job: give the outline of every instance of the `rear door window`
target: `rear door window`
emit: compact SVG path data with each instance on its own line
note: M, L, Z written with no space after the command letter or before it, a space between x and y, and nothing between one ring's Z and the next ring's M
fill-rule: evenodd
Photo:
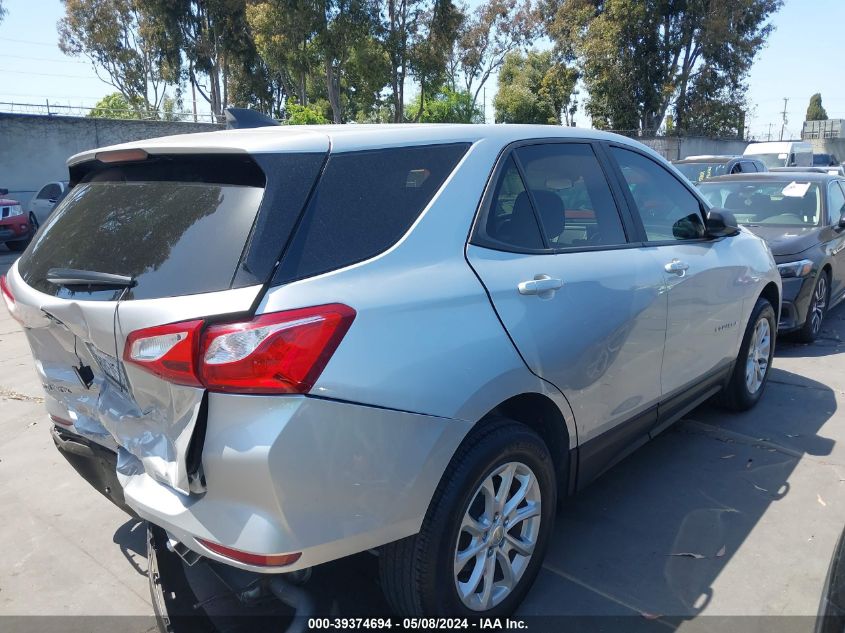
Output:
M507 160L497 182L486 224L486 236L509 248L535 250L544 248L544 242L526 188L512 156Z
M282 260L273 283L284 283L330 271L368 259L388 249L406 233L435 195L469 147L469 143L457 143L358 151L331 155L307 209Z
M45 277L51 268L68 268L120 274L133 277L138 284L128 292L127 299L146 299L224 290L229 288L260 205L264 191L264 173L247 157L216 157L111 167L91 174L72 189L20 261L18 270L29 285L47 294L73 296L72 290L48 282Z
M532 202L536 208L550 248L556 249L624 245L626 238L621 219L603 171L591 146L585 143L551 143L539 145L531 145L518 148L516 154L523 168Z

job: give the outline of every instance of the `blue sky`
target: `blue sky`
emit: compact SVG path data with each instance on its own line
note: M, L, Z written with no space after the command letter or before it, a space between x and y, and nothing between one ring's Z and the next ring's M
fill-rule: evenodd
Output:
M750 100L752 111L748 123L751 134L760 139L768 135L770 122L773 136L779 135L784 96L788 98L786 136L798 137L809 98L815 92L822 92L824 106L831 118L845 118L845 61L840 48L845 32L845 2L841 0L787 0L783 8L772 20L776 28L767 45L758 55L750 75ZM91 107L100 97L115 90L99 80L88 63L80 59L65 57L57 47L56 24L64 12L61 0L4 0L8 13L0 28L0 102L21 104L31 103ZM492 100L496 90L495 80L487 85L487 117L492 120ZM580 111L575 118L582 125L588 123L587 117ZM9 106L4 103L0 109L8 112Z

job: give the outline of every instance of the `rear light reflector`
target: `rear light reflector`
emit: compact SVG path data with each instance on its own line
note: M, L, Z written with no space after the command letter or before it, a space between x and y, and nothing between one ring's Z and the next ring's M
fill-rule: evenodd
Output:
M12 312L15 306L15 300L10 288L5 274L0 277L0 293L2 293L3 298L9 311Z
M52 422L56 423L55 424L68 427L73 426L73 421L69 420L50 414L49 416Z
M136 331L129 335L124 351L124 360L169 381L181 384L205 387L211 391L250 394L284 394L307 393L313 386L355 318L355 310L343 304L330 304L261 315L249 321L209 325L203 330L204 322L200 320L170 324Z
M127 162L140 161L146 160L149 156L145 150L138 148L133 149L117 150L112 150L95 153L95 159L105 163Z
M124 360L173 383L194 386L202 386L197 376L195 360L198 347L199 334L204 322L200 320L194 320L153 327L133 332L127 338L123 356Z
M277 554L267 555L255 554L228 547L203 539L197 538L196 541L209 550L222 556L248 565L268 567L277 567L290 565L296 562L301 556L301 552L286 554Z

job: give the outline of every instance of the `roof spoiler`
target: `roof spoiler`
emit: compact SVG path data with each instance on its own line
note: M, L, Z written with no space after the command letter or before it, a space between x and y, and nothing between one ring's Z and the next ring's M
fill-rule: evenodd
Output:
M260 112L251 109L230 107L225 109L226 127L227 130L254 128L273 126L279 125L278 121Z

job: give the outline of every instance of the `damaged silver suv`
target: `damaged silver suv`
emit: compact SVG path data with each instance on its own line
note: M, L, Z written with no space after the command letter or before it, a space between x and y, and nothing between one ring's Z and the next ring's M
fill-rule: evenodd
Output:
M69 159L71 191L3 281L3 297L28 338L44 389L55 442L104 495L165 531L174 550L260 575L287 574L366 550L378 551L384 591L396 612L411 615L501 615L512 611L525 596L542 563L559 497L574 492L695 406L716 394L736 410L752 407L762 395L770 368L781 295L781 279L766 244L708 205L680 174L648 147L612 134L556 126L409 126L263 128L169 137L87 152Z

